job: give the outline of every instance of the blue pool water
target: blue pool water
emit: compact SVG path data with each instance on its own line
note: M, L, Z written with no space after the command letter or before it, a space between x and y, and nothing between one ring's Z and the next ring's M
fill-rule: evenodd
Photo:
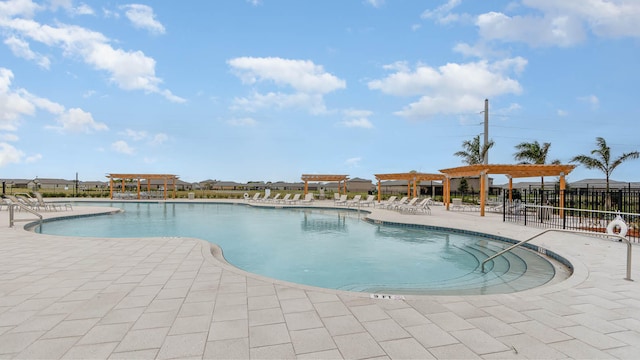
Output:
M242 205L202 203L148 203L123 202L110 204L126 211L114 215L89 217L48 222L43 225L41 231L46 234L92 237L132 238L139 237L193 237L203 239L221 246L226 261L246 271L286 281L327 288L357 291L438 293L449 291L454 283L457 291L474 288L466 292L487 292L486 286L481 284L494 282L499 275L494 272L484 274L479 271L480 260L508 245L481 237L451 232L422 230L377 225L363 221L364 213L356 211L300 208L267 208ZM507 266L509 271L519 267L525 272L530 257L541 258L522 249L526 262L516 255ZM549 272L553 277L553 267L547 261L534 260L546 273L536 286L549 280Z

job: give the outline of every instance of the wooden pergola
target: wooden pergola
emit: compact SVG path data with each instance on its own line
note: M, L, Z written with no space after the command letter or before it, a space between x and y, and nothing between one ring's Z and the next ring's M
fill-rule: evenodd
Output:
M114 182L121 181L121 192L124 193L126 180L137 180L137 199L141 199L141 180L146 180L147 186L147 191L150 191L151 184L151 180L164 180L164 200L167 200L167 190L169 182L170 182L173 188L173 198L176 198L176 181L178 176L170 174L113 174L113 173L106 176L109 180L110 184L110 198L113 199Z
M340 194L341 190L343 194L347 194L347 185L346 183L348 179L348 175L344 175L314 174L304 174L301 176L301 180L304 181L304 195L308 194L308 182L321 182L334 181L338 183L338 191Z
M411 186L413 183L413 196L416 197L417 195L417 184L421 181L425 181L436 180L441 181L445 180L445 175L441 174L435 174L412 172L407 173L376 174L375 176L378 182L377 184L378 194L378 202L382 201L381 200L381 181L386 180L403 180L407 181L407 194L411 194Z
M450 196L450 179L453 178L478 176L480 179L480 215L484 217L485 213L486 193L487 187L485 175L494 174L503 174L507 176L509 180L509 200L512 200L512 190L513 186L512 181L513 178L524 178L550 176L556 176L560 177L560 191L564 191L566 187L565 177L574 169L576 165L548 164L525 164L507 165L485 164L476 164L466 166L439 170L441 173L445 174L446 178L443 184L443 191L444 197L443 201L446 205L446 209L449 210ZM561 218L563 216L564 198L560 197Z

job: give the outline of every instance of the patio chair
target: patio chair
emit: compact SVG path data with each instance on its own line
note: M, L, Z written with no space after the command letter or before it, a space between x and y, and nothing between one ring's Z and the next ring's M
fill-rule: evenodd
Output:
M288 192L284 197L276 201L279 203L285 203L290 200L291 196L290 192L289 194Z
M312 193L307 193L304 198L304 199L301 200L301 202L306 203L310 203L314 201L314 194Z
M408 197L404 196L406 197L403 197L399 200L393 201L395 202L391 202L385 207L388 209L395 209L399 206L407 203L408 199Z
M373 206L375 203L375 196L373 195L368 195L366 199L361 201L360 205L361 204L363 206Z
M290 199L285 202L288 204L295 204L299 203L301 195L301 194L298 193L294 195L293 198Z
M374 206L381 208L385 208L392 203L396 201L397 197L398 196L391 196L388 200L384 201L379 202L381 203L374 204Z
M407 203L400 204L394 207L394 210L402 212L405 211L410 211L411 208L415 206L416 202L420 199L418 197L414 197Z
M253 197L248 201L251 201L256 202L260 200L261 193L257 192L258 193L255 193Z
M345 205L346 207L347 201L347 195L345 194L340 196L339 200L338 200L333 203L336 205Z
M347 201L346 206L349 207L354 206L359 206L361 201L361 195L357 194L351 200Z
M45 210L57 211L62 210L72 210L72 208L71 204L59 204L49 203L45 202L43 197L41 193L38 192L34 192L38 206L44 209Z

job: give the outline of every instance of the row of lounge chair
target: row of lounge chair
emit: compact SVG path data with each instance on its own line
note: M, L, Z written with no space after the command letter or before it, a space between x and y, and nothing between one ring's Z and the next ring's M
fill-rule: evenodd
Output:
M28 194L18 194L14 195L4 194L3 197L3 201L4 205L8 207L12 205L19 205L18 210L21 206L35 211L61 211L72 210L72 205L67 203L63 204L53 203L49 202L45 202L43 196L38 192L34 192L35 198L32 197Z
M397 200L397 196L391 196L389 199L380 203L375 207L390 210L394 210L402 213L411 214L431 214L431 209L429 205L433 204L431 198L420 199L417 197L415 197L410 200L406 197L403 197L399 200Z
M301 194L285 194L283 198L279 192L272 198L269 193L262 196L262 194L258 192L253 197L249 197L248 194L245 194L245 200L249 202L260 203L285 204L291 205L295 204L304 203L308 203L313 202L314 198L312 193L308 193L302 200L301 198Z
M375 206L375 195L368 195L367 199L362 199L362 196L358 194L353 196L353 198L349 200L347 195L341 195L338 193L334 193L334 205L341 206L352 207Z

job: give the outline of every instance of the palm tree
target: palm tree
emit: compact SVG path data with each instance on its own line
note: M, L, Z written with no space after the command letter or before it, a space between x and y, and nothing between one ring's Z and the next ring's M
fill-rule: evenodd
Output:
M456 156L462 157L464 162L468 165L483 164L485 156L488 151L494 144L492 140L485 144L481 146L480 141L480 135L478 135L471 140L472 141L467 140L462 143L464 150L454 153L455 157Z
M518 151L514 155L515 160L520 162L520 164L546 164L548 152L551 145L550 143L544 143L540 145L537 140L531 143L523 142L515 146ZM544 176L541 176L541 184L542 196L544 196ZM558 164L561 162L558 160L553 160L552 163L554 164ZM541 202L543 201L541 198Z
M579 163L589 169L599 169L605 174L606 180L606 192L609 193L609 184L610 176L614 169L618 167L623 162L630 159L637 159L640 155L639 151L635 151L628 153L624 153L613 161L611 159L610 148L603 137L596 137L597 148L591 151L591 155L597 155L594 157L586 155L577 155L570 161Z

